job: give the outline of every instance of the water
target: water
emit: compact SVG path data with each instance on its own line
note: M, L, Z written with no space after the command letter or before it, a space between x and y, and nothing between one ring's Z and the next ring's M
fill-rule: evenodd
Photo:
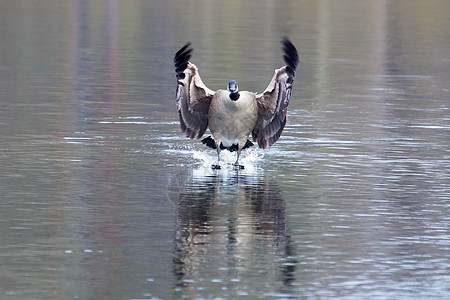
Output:
M448 299L450 295L450 251L449 122L450 4L446 1L288 1L263 3L256 1L192 2L175 1L1 1L0 6L0 167L0 294L2 299L211 299L215 298L398 299ZM230 79L238 80L241 90L262 91L282 62L279 40L286 33L299 49L301 62L294 86L286 128L280 140L268 150L252 149L242 154L243 171L226 164L221 170L211 170L216 154L197 141L188 141L180 132L174 100L176 82L172 70L173 53L189 39L195 49L192 60L200 69L203 80L212 89L224 88ZM224 162L234 162L235 154L223 154Z

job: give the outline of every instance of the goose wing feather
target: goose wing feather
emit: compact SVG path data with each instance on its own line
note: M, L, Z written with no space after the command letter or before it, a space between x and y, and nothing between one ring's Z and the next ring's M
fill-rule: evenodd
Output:
M186 135L188 137L192 139L202 137L208 126L208 114L209 108L214 92L205 86L200 77L197 67L189 61L193 50L190 46L189 42L174 55L174 64L177 81L176 98L177 110L179 114L180 124L182 130Z
M286 66L276 70L268 86L263 93L256 95L258 107L258 116L256 124L252 132L252 137L255 142L258 142L259 147L264 149L274 144L279 138L285 126L287 117L287 109L291 95L292 84L294 79L299 60L298 52L294 45L285 37L281 42L283 46L284 55L283 56Z

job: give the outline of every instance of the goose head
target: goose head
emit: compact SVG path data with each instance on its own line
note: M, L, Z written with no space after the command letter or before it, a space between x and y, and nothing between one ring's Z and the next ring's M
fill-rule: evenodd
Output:
M227 89L230 93L230 95L229 95L231 100L235 101L239 99L238 86L237 81L233 80L230 80L228 84Z

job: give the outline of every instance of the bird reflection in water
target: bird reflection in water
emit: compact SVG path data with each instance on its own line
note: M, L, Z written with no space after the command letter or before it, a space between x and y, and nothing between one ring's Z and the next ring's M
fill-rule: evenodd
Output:
M262 176L244 176L237 172L229 178L223 178L217 174L200 178L192 178L192 176L176 176L177 180L169 184L170 199L176 204L177 212L174 240L173 272L175 276L176 289L184 294L193 296L200 291L208 290L213 293L216 289L226 290L231 296L233 291L257 288L268 281L279 292L285 293L289 292L295 277L296 264L294 250L286 225L285 203L281 195L278 185Z

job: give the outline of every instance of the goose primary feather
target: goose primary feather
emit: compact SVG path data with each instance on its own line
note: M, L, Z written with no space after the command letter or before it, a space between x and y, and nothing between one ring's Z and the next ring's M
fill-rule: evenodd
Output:
M237 81L231 80L228 84L227 90L221 90L213 91L204 84L195 65L189 61L193 50L189 42L175 53L174 62L177 81L176 100L177 109L179 116L181 129L190 139L200 139L204 134L209 127L212 137L203 138L202 142L208 146L217 150L218 162L220 158L220 151L226 149L237 152L237 159L234 165L239 166L239 156L242 150L253 145L248 139L251 132L253 141L257 143L260 148L264 149L274 144L280 137L286 123L287 115L287 109L291 95L292 86L299 60L298 51L286 36L282 40L283 57L286 65L276 70L267 88L261 94L245 91L239 91ZM219 164L212 167L220 168Z

